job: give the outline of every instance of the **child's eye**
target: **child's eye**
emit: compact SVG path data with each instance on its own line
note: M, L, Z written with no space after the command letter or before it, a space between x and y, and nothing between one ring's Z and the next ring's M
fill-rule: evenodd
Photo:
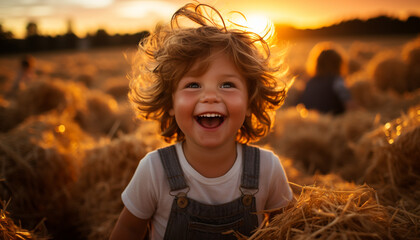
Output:
M221 87L222 88L232 88L236 86L231 82L226 82L222 84Z
M186 86L186 88L199 88L200 86L198 83L194 82L190 83L189 82Z

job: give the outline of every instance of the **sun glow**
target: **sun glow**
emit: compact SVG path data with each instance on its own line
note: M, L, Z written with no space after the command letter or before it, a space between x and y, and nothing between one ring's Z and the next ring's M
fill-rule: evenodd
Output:
M255 33L262 37L266 41L270 39L274 36L275 30L273 22L266 16L261 14L250 14L245 16L240 14L237 14L240 16L235 16L231 22L236 25L239 26L245 30L248 31Z

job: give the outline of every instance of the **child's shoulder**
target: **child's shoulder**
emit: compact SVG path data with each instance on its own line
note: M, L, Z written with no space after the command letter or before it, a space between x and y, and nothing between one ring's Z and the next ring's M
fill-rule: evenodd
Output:
M258 150L259 148L260 155L260 159L264 161L278 161L279 159L275 153L271 150L267 148L253 145L248 145L248 146L257 148Z
M140 166L150 168L156 168L158 164L160 161L159 151L158 151L160 148L151 151L145 154L143 158L141 160L139 164Z
M170 159L177 158L178 158L178 154L177 152L181 150L182 151L179 143L176 143L176 144L165 146L154 150L147 153L141 161L146 161L148 165L152 164L155 165L159 162L160 165L162 160L161 157L163 155L165 155L167 159L169 157Z

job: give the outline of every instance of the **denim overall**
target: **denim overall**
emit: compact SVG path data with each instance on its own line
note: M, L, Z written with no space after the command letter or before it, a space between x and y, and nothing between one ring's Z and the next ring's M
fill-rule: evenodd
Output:
M258 219L256 214L256 201L254 196L258 189L260 154L258 148L243 145L243 167L240 191L242 192L242 196L228 203L217 205L210 205L204 204L189 198L187 195L189 188L186 183L176 152L175 146L171 146L164 148L158 150L164 169L170 185L171 193L185 188L185 191L174 195L174 199L164 238L165 239L198 239L202 240L213 239L230 239L234 240L238 239L231 234L222 234L232 229L250 237L252 231L256 229L258 225ZM243 189L252 190L252 194L248 193L244 193Z

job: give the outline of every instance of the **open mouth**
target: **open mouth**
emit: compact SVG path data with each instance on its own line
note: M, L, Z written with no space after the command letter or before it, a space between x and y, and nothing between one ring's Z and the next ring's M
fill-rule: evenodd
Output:
M223 115L216 113L204 113L206 114L202 114L195 117L197 122L203 127L206 128L216 128L222 124L225 118Z

